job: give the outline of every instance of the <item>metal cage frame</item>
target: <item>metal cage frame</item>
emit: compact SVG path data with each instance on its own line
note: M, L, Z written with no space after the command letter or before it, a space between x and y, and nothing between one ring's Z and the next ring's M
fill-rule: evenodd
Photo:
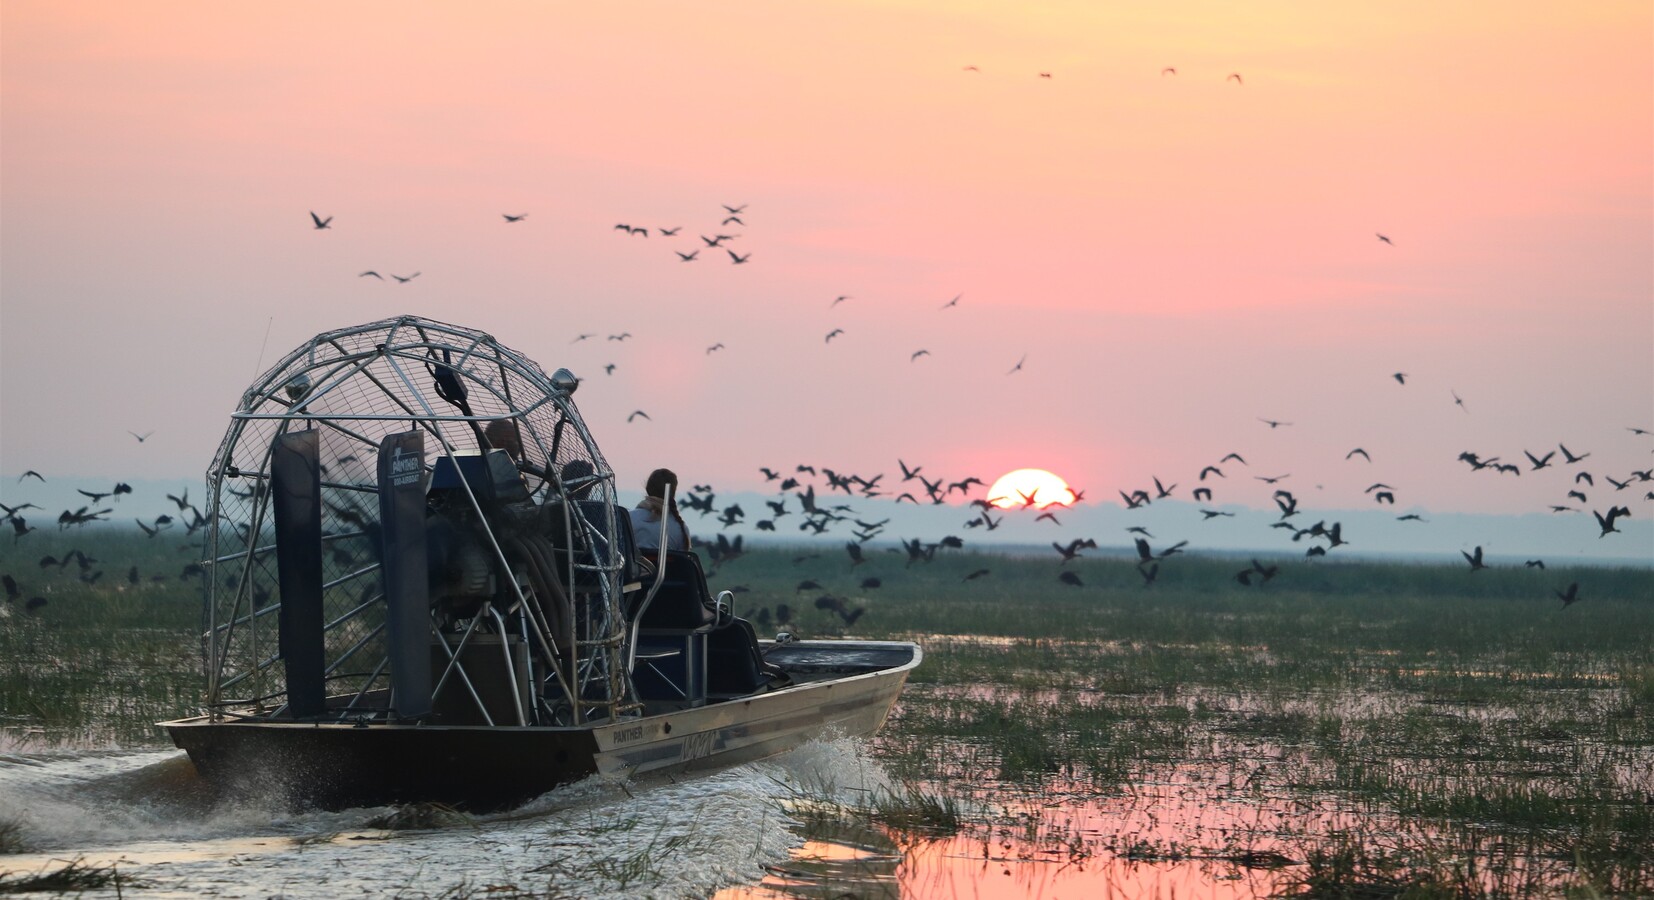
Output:
M539 365L482 332L415 316L401 316L319 334L273 365L245 391L206 474L208 502L204 560L203 662L208 686L205 712L215 718L282 718L287 712L283 657L274 638L282 607L271 499L272 442L283 434L315 430L320 448L326 720L392 721L385 596L379 559L376 454L385 436L415 429L424 435L423 477L427 485L438 462L487 448L483 426L510 421L519 447L515 457L533 503L560 505L567 546L555 556L573 634L572 653L555 653L556 636L520 577L504 579L505 602L483 601L472 615L456 622L431 608L432 645L448 652L431 690L433 703L449 690L467 693L486 725L568 725L638 714L641 708L630 678L622 577L624 561L610 543L619 526L613 475L571 398L579 381L564 369L549 377ZM517 698L516 721L496 722L475 686L479 661L466 657L466 647L484 632L527 646L527 679L516 673L510 649L500 658L514 695L525 685L530 696ZM482 527L494 572L513 572L507 553L470 483L459 482ZM451 370L467 399L464 405L443 397L441 369ZM570 480L556 475L578 459L588 464L588 472Z

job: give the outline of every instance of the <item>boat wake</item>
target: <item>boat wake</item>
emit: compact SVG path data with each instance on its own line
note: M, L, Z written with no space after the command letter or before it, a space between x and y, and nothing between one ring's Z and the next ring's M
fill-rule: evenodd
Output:
M221 897L329 897L356 892L428 896L513 887L559 897L707 896L724 885L757 883L765 865L782 862L799 843L786 808L799 798L856 805L888 786L889 780L855 740L816 741L778 757L690 779L625 783L594 778L556 789L510 811L480 816L451 814L435 819L442 827L388 830L397 810L389 807L293 812L271 799L214 797L181 751L103 751L0 753L0 826L23 851L0 856L0 872L15 877L51 870L74 858L84 866L110 867L145 886L147 896L214 894Z

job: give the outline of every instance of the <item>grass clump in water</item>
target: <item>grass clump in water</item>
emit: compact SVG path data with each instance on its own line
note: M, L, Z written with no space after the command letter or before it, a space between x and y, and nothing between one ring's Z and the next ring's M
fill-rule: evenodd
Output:
M118 873L115 867L90 865L78 857L55 869L43 868L40 872L21 876L12 872L0 872L0 894L49 893L64 893L135 886L134 880Z

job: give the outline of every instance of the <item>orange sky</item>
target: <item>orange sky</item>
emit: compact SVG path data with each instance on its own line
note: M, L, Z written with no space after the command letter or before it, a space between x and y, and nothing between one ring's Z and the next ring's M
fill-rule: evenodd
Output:
M757 487L756 467L820 462L850 471L894 472L898 456L959 477L1041 466L1098 495L1193 474L1231 449L1325 485L1327 503L1364 502L1342 456L1359 444L1420 504L1471 512L1541 511L1557 486L1466 478L1459 451L1506 456L1575 441L1616 477L1650 464L1649 445L1626 427L1654 428L1654 17L1649 3L1463 5L972 3L457 5L6 2L0 24L0 472L199 478L254 370L319 331L409 311L487 330L551 368L567 365L588 379L580 399L624 485L661 463L731 490ZM753 259L738 267L716 248L685 265L672 254L719 230L723 204L748 205L735 247ZM678 238L627 238L612 225L685 226ZM362 269L422 274L405 286L357 278ZM569 343L576 334L625 332L633 341ZM1267 505L1267 491L1233 491L1226 500ZM652 431L623 423L635 408L650 410ZM337 217L328 232L309 228L309 210ZM157 430L140 448L124 432ZM1271 433L1258 416L1296 423Z

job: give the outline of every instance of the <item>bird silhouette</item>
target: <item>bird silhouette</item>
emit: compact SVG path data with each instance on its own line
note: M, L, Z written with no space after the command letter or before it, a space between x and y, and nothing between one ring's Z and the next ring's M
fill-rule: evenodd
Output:
M657 228L658 233L663 236L676 236L681 230L681 226L677 227L671 228Z
M1167 67L1162 69L1161 74L1163 76L1168 74L1175 75L1177 74L1177 70L1173 67Z
M1537 568L1543 570L1545 569L1545 564L1542 559L1526 560L1525 563L1525 567L1530 568Z
M1573 582L1567 587L1565 591L1559 590L1555 592L1556 596L1563 601L1563 607L1565 608L1578 600L1578 582Z
M1192 494L1193 498L1197 501L1210 501L1212 497L1212 492L1210 488L1203 487L1195 488Z
M1379 240L1388 245L1393 245L1393 241L1382 233L1379 233L1376 235Z
M852 299L849 295L839 295L831 302L829 307L830 309L834 307L845 300Z
M692 261L696 259L700 251L697 249L687 253L674 250L675 253L680 257L681 261Z
M1063 583L1075 587L1084 587L1083 583L1077 574L1072 571L1061 571L1058 576L1058 580Z
M1226 81L1231 79L1237 82L1237 84L1244 86L1244 83L1242 77L1239 73L1231 73L1227 76Z
M751 255L751 253L746 254L745 256L736 254L733 250L728 250L726 247L726 251L732 259L732 264L743 264L747 262Z
M624 332L608 336L607 340L619 342L623 342L633 336L628 332Z
M1027 357L1027 353L1024 353L1017 363L1005 374L1010 375L1022 370Z
M1144 579L1145 583L1145 587L1150 586L1155 582L1159 571L1159 563L1154 563L1145 569L1141 565L1136 569Z
M421 272L416 272L408 276L401 276L393 273L391 277L399 283L404 284L420 276Z
M827 334L824 340L824 343L829 343L835 337L843 334L844 333L843 329L835 328Z
M1231 452L1220 459L1220 463L1226 462L1232 459L1237 461L1244 465L1250 465L1237 453Z
M382 281L384 280L383 276L375 270L367 270L360 273L358 277L374 277Z
M18 481L20 483L28 477L33 477L44 483L46 480L38 471L32 470L27 470L19 476Z
M926 349L920 349L910 355L910 362L915 361L922 356L930 355L930 351Z
M628 424L637 418L641 418L652 421L651 417L645 412L641 410L636 410L627 417Z
M939 308L944 310L951 307L955 307L962 297L962 294L955 296L953 299L944 304Z
M990 575L991 571L988 569L977 569L966 575L961 581L969 581Z
M507 224L519 222L526 218L528 214L519 214L515 215L511 214L501 214Z
M1345 459L1348 460L1356 455L1360 455L1369 462L1371 462L1370 454L1362 448L1358 447L1347 453Z
M733 223L745 226L744 221L737 216L731 215L722 220L721 225L725 225Z
M1546 454L1542 457L1536 457L1530 452L1523 450L1524 454L1529 459L1532 464L1532 471L1536 471L1543 468L1547 467L1551 458L1555 456L1556 451L1552 451Z
M1291 472L1280 476L1253 476L1255 480L1259 480L1271 485L1275 484L1284 479L1290 477Z
M1468 410L1462 398L1457 394L1455 390L1450 389L1450 393L1452 396L1456 405L1463 409L1468 415Z
M334 216L329 216L324 219L320 217L312 210L310 214L316 230L329 229Z
M1284 425L1290 426L1294 423L1262 418L1260 416L1259 421L1266 423L1273 429L1277 428Z
M729 215L738 215L746 209L749 204L742 204L737 207L733 207L726 204L723 207Z
M1461 553L1469 564L1472 571L1487 568L1483 560L1483 549L1479 544L1475 549L1473 554L1467 552L1461 551Z
M128 433L134 437L139 443L143 443L150 436L155 432L153 430L140 434L129 430Z
M724 345L720 342L708 347L705 352L709 355L718 350L724 349Z
M1567 463L1571 465L1591 456L1590 451L1576 456L1572 453L1563 445L1559 444L1559 448L1563 454Z
M1616 519L1621 516L1628 517L1632 514L1627 506L1610 507L1606 516L1601 513L1593 511L1601 531L1599 538L1604 537L1611 533L1620 533L1614 525Z
M1406 373L1396 372L1398 373L1393 373L1392 377L1400 384L1404 386L1407 375Z

